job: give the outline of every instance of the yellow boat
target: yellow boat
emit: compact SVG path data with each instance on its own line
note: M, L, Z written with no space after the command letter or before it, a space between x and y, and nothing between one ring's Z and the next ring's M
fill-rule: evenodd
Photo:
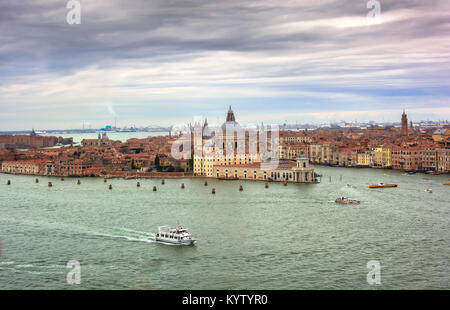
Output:
M377 183L379 184L375 184L369 185L369 188L384 188L393 187L397 187L397 184L391 184Z
M444 182L443 185L450 185L450 181L446 182Z

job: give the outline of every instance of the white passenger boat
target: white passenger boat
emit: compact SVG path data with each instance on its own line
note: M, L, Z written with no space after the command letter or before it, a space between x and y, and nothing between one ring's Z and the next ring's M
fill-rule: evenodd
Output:
M162 226L158 227L158 232L155 237L155 240L158 242L171 244L182 245L192 245L198 240L192 237L188 230L179 224L176 228L172 228L168 226Z

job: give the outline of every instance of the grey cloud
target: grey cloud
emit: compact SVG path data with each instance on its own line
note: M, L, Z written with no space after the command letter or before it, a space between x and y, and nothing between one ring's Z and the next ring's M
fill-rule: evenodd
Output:
M315 21L354 17L365 18L368 11L365 0L309 0L303 1L281 0L272 1L218 0L130 0L89 1L82 0L82 25L67 25L65 0L31 0L23 1L5 0L0 2L0 87L17 83L31 84L56 77L66 77L91 67L102 69L119 68L160 68L161 73L154 73L146 80L117 82L116 88L131 89L135 88L180 87L173 80L174 72L167 73L166 64L179 63L186 69L186 64L192 63L192 70L216 86L264 89L271 87L281 92L288 88L327 92L327 86L352 94L352 89L360 88L378 92L384 88L427 87L448 86L450 80L446 69L450 69L449 28L449 16L443 14L450 9L448 0L421 1L417 0L380 0L382 16L401 10L413 10L414 16L384 24L373 26L339 28L326 23L315 25ZM195 61L202 55L221 51L234 53L249 60L240 62L240 68L233 68L234 72L220 72L224 68L195 68ZM22 102L29 104L32 100L59 102L55 99L34 94ZM287 24L311 22L313 26L299 27L282 31ZM184 82L193 87L209 87L203 80ZM269 62L276 57L292 57L296 60L282 62ZM0 100L0 107L13 101ZM255 53L261 58L252 63ZM223 59L217 59L217 67L221 65ZM352 102L347 105L351 109L356 103ZM215 79L222 75L228 78Z

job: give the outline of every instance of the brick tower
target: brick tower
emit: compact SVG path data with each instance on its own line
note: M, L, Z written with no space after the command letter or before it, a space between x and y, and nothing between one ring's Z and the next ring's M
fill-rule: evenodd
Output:
M402 115L401 122L402 123L401 130L401 135L404 136L408 136L408 123L407 116L404 110Z

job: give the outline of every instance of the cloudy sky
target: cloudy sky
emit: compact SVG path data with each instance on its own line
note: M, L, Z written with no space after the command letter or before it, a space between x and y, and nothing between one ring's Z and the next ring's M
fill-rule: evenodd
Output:
M101 127L117 118L118 126L167 125L192 121L195 116L207 116L211 123L224 118L230 104L240 123L261 122L322 123L336 120L359 121L398 121L404 107L412 120L450 119L450 0L380 0L381 12L378 25L368 18L367 0L336 1L332 0L116 0L81 0L81 25L67 24L67 0L1 0L0 5L0 130L81 128L83 122L94 127Z

